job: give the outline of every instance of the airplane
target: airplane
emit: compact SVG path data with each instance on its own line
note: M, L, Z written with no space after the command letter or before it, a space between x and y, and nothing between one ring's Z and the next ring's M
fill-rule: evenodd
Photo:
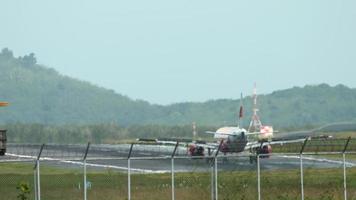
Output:
M272 144L282 144L296 142L303 142L306 138L301 138L290 140L278 140L272 141L273 135L273 126L264 126L259 119L257 112L256 90L254 88L254 107L253 109L254 113L250 125L249 130L254 130L253 132L242 128L243 108L242 100L243 98L241 93L239 116L237 126L228 126L222 127L214 131L207 131L204 133L213 134L216 142L210 142L195 140L166 138L156 139L136 139L140 142L153 142L157 144L168 145L166 144L173 145L179 142L179 144L187 146L187 154L191 156L206 156L206 148L208 151L208 156L212 155L213 151L219 151L226 155L228 153L240 153L246 151L250 151L251 153L266 154L272 153ZM193 123L193 137L195 134L195 123ZM257 126L252 129L251 126Z
M293 142L300 142L305 140L303 139L296 139L287 141L281 140L276 141L272 141L273 135L273 127L264 125L260 122L256 112L254 114L251 121L250 126L254 124L258 124L258 128L252 129L256 132L251 132L243 128L242 127L243 110L242 99L242 93L241 95L239 117L237 126L228 126L219 128L215 132L211 131L206 131L206 133L214 135L214 139L218 141L215 143L207 143L207 147L211 149L217 149L225 155L228 153L240 153L245 151L249 151L252 153L264 154L268 154L272 153L272 144L283 144ZM189 154L193 156L196 155L202 156L204 155L201 147L205 146L201 144L197 144L191 143L189 149ZM252 121L258 119L258 123ZM254 111L258 111L255 107Z
M262 125L262 124L257 113L258 112L257 103L257 95L256 84L255 82L253 93L253 113L250 124L248 130L242 128L243 108L243 104L242 102L243 98L241 92L240 102L240 106L238 122L238 126L227 127L223 127L214 132L208 131L206 133L214 134L214 138L221 142L221 145L219 149L223 154L230 153L239 153L247 150L248 149L253 152L256 152L260 154L268 154L272 153L271 141L273 137L273 126ZM274 141L273 144L278 143L283 144L285 141ZM251 136L255 138L251 142Z

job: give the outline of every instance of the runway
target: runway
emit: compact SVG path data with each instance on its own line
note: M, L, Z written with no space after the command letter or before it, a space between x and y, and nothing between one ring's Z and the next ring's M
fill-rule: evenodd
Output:
M130 160L131 172L136 173L166 173L171 171L172 162L171 153L175 147L151 145L151 146L143 145L134 146ZM89 151L86 163L89 170L105 170L109 169L127 172L128 161L127 157L131 145L121 144L119 145L92 145ZM41 158L41 166L45 165L56 166L66 168L81 168L83 165L83 157L86 147L85 145L64 145L53 144L45 146ZM174 160L174 166L175 172L205 172L210 171L213 163L211 158L193 158L186 155L186 148L180 147ZM25 144L8 144L7 152L5 156L0 157L0 162L9 162L24 161L34 163L34 159L36 159L41 145ZM256 170L256 162L246 154L236 154L225 157L219 156L217 160L219 171L245 170ZM285 155L277 154L266 158L260 159L260 164L261 170L296 169L300 168L300 160L299 155ZM303 155L303 165L307 168L341 168L343 165L342 156L331 159L324 156ZM346 167L356 167L356 162L352 161L346 161Z

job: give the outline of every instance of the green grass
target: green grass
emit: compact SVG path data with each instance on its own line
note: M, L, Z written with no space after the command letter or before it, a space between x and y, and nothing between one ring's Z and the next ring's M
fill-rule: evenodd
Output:
M61 168L51 167L41 165L41 194L42 199L54 200L71 199L75 200L83 199L83 176L80 169ZM322 200L333 199L343 199L343 178L342 169L310 169L306 168L304 173L305 193L305 199L318 199ZM288 199L300 199L300 179L298 170L269 170L267 171L261 171L262 179L261 177L262 195L263 199L279 200ZM88 199L93 200L123 200L127 199L127 174L121 173L111 170L105 170L97 171L89 170L88 179L93 186L88 191ZM257 188L256 171L231 171L227 172L219 172L218 177L219 199L228 200L257 199ZM171 174L132 174L132 200L159 200L171 198ZM8 164L0 163L0 199L5 200L16 199L17 193L16 186L22 182L26 182L30 185L31 193L31 199L33 199L33 173L32 164ZM205 199L210 199L210 172L202 173L177 173L175 177L176 193L176 199L188 200ZM349 199L356 199L356 169L352 168L347 170L348 176L347 182L348 184Z

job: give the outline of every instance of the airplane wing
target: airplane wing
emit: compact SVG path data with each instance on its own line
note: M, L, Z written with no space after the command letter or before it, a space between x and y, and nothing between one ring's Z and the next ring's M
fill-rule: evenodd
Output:
M278 140L289 139L287 140L302 138L311 137L315 137L320 136L321 133L326 132L333 132L352 131L356 131L356 123L352 122L341 122L339 123L333 123L322 126L321 127L310 130L304 131L297 131L291 132L281 133L274 135L274 139Z
M227 135L231 135L231 133L216 132L212 131L206 131L204 132L208 134L212 134ZM258 132L246 132L243 134L248 135L258 135L262 133Z
M219 148L219 144L215 143L210 143L205 141L199 140L186 139L176 138L159 138L157 139L137 139L137 141L141 143L138 144L146 144L151 145L149 144L168 146L173 146L178 144L181 148L182 147L186 148L186 153L191 156L201 156L210 155L214 152Z
M250 142L246 145L245 150L250 150L248 149L260 147L263 142L263 145L281 145L295 143L302 143L304 142L306 138L298 138L300 139L295 139L287 140L289 139L283 140L278 140L262 142L256 141Z
M205 131L205 133L210 134L216 134L218 132L212 131Z
M213 143L201 140L196 140L181 138L162 138L152 139L142 138L138 138L137 140L138 142L147 143L151 143L161 145L176 145L177 143L177 142L182 146L195 145L200 146L204 148L217 149L219 145L220 144L214 143Z

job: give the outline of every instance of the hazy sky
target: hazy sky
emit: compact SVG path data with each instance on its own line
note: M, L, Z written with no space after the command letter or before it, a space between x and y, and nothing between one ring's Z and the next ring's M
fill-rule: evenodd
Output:
M249 95L252 91L253 84L256 80L259 93L268 93L274 90L325 82L333 85L341 83L356 88L356 0L301 0L243 1L231 0L227 1L187 0L172 1L166 0L119 1L59 0L0 0L0 48L8 47L18 56L34 52L41 64L54 68L63 74L84 80L111 89L135 99L137 98L163 104L185 101L201 101L220 98L239 98L240 91Z

